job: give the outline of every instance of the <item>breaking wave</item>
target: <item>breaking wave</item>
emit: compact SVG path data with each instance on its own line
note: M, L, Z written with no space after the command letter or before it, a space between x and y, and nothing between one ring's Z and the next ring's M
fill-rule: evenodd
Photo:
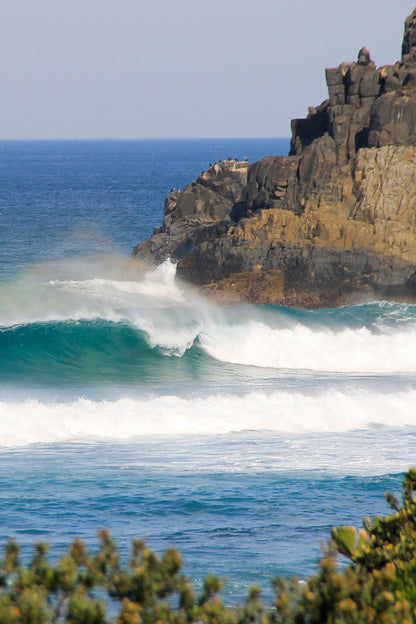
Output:
M266 392L252 392L246 395L217 395L183 398L171 395L136 398L124 398L114 401L94 401L85 397L66 403L41 401L33 399L20 402L0 402L0 446L17 446L22 444L59 442L67 440L130 440L138 436L163 436L220 434L250 430L298 433L313 432L344 432L376 426L416 426L416 415L414 409L416 390L410 390L392 394L380 392L346 392L335 390L329 390L315 394L295 393L282 391Z
M184 358L212 368L212 359L223 364L282 369L368 374L375 373L416 372L416 306L382 302L331 310L303 311L276 306L248 306L218 307L175 281L175 266L168 261L155 270L147 272L134 280L126 276L69 278L65 276L51 280L33 280L33 275L0 290L0 362L7 378L14 379L49 375L71 379L86 375L92 379L106 377L140 379L148 365L152 372L156 362L168 376L168 368L175 370L173 359Z

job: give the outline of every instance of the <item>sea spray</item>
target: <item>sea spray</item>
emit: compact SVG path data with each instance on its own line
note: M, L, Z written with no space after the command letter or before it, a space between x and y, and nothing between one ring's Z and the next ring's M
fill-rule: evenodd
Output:
M13 446L37 443L51 443L73 440L83 441L88 440L130 440L142 436L208 435L247 431L261 431L295 433L320 432L346 432L377 426L393 427L416 426L414 407L416 400L416 390L392 393L330 389L313 393L277 391L272 392L256 391L241 395L223 394L184 397L168 395L94 401L83 397L71 402L43 401L32 399L20 402L12 401L0 402L0 446Z
M164 266L157 271L130 261L129 254L163 219L163 199L173 186L181 188L216 159L239 154L254 162L266 154L284 154L290 148L286 139L282 150L276 143L253 141L171 142L15 142L3 144L0 155L3 186L0 279L0 485L2 536L15 536L28 550L38 539L51 543L51 557L58 560L70 535L81 535L92 546L99 529L107 526L118 538L126 558L131 538L144 535L158 552L173 543L183 552L187 575L199 579L212 571L229 578L228 592L243 596L249 584L259 584L266 590L275 574L312 574L331 525L358 524L367 513L386 513L383 491L400 491L401 471L408 469L416 456L416 427L412 423L416 383L410 359L414 349L415 307L381 301L332 310L300 310L271 306L216 306L173 278L174 266ZM349 365L357 352L365 358L360 373L327 370ZM97 235L99 228L126 256L104 253L115 246ZM390 352L394 337L406 336L405 349ZM338 340L344 331L354 341L355 350ZM244 358L268 365L231 364ZM382 368L405 369L409 372L377 372ZM286 330L288 338L283 352L279 341ZM375 353L379 338L384 348ZM360 344L354 333L365 335Z
M15 338L24 342L26 333L29 357L34 326L49 323L48 342L51 355L60 361L54 341L65 350L65 338L62 333L72 333L68 339L77 342L75 325L82 334L82 327L97 331L97 327L86 323L93 321L102 323L104 357L113 350L114 367L117 368L116 349L111 349L112 333L116 342L121 334L117 325L129 327L143 336L150 348L163 355L181 357L190 350L200 349L207 358L214 358L221 363L268 368L353 373L416 373L416 307L400 304L373 303L350 309L305 312L274 306L256 308L252 306L219 307L185 285L175 280L175 265L168 260L156 269L144 271L140 266L132 280L132 270L125 259L108 267L109 277L104 276L103 265L99 276L88 275L88 267L83 267L83 277L71 275L68 266L57 279L44 281L44 273L39 269L36 276L24 277L14 284L1 287L0 310L0 344L7 339L9 347L13 339L8 330L18 327L26 327ZM84 359L88 359L91 342L84 330ZM124 358L129 350L127 343L122 349ZM95 263L90 269L93 275L96 268ZM45 273L50 277L50 266ZM138 339L132 339L133 346ZM99 344L93 347L99 351Z
M416 327L399 328L394 331L382 332L375 332L366 327L356 328L335 329L326 327L310 327L298 323L289 328L272 328L264 323L248 320L245 324L211 327L211 332L202 332L199 338L201 346L208 354L219 360L237 364L286 369L302 369L354 373L369 373L416 372L416 360L411 345L416 343Z

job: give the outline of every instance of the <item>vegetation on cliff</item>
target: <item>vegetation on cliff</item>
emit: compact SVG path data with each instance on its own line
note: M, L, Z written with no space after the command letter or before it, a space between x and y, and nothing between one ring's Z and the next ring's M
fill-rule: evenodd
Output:
M412 469L404 477L402 506L392 494L385 495L394 512L386 517L365 518L364 528L358 531L352 527L339 527L332 530L332 542L325 550L316 575L303 581L279 579L273 581L275 597L273 607L262 604L260 588L251 587L244 605L232 607L226 606L218 595L222 587L222 581L213 575L206 578L198 597L190 582L181 572L181 555L171 547L160 557L149 550L142 540L133 541L130 561L125 565L110 534L104 530L100 535L101 545L98 552L92 553L77 538L58 562L52 563L48 557L48 547L40 542L35 547L33 557L27 565L21 564L19 546L12 540L6 544L0 566L0 624L48 624L56 622L67 622L73 624L165 624L364 624L404 624L416 622L416 469ZM337 568L337 552L350 557L351 563L342 570ZM115 614L112 618L106 616L106 603Z

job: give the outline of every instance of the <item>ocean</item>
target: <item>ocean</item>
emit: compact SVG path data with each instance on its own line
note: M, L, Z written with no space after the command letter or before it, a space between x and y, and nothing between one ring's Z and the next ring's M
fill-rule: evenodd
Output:
M95 548L99 529L109 528L127 558L132 537L144 537L157 553L172 544L182 552L185 571L198 587L206 574L215 573L228 580L225 592L232 600L244 596L248 585L259 584L268 598L272 577L313 574L332 525L361 524L363 516L388 513L384 491L400 492L402 473L416 462L416 305L378 301L336 309L300 310L276 306L217 306L188 285L175 281L175 265L169 261L158 267L139 267L129 259L134 246L151 235L153 227L162 223L164 199L172 187L182 188L218 158L247 158L252 162L266 155L288 153L288 139L225 140L0 142L0 543L13 536L21 543L26 557L37 540L50 542L52 557L58 557L76 535Z

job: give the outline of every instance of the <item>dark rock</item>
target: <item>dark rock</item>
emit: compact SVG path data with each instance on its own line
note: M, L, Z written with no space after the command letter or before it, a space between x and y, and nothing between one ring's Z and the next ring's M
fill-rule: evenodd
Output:
M380 77L379 72L375 71L369 71L364 74L360 83L359 88L359 95L362 97L375 97L379 95L381 86L380 83Z
M372 106L371 113L369 136L368 146L372 147L380 147L386 145L416 145L416 94L410 95L405 90L400 90L384 94L377 99Z
M291 126L292 134L290 155L294 155L301 154L304 148L311 144L313 140L321 136L325 133L328 120L328 113L329 101L325 100L319 107L310 107L308 115L306 119L295 119L291 121Z
M362 47L364 48L361 48L358 54L358 58L357 61L358 65L368 66L371 62L370 53L367 47Z
M368 71L367 67L363 65L353 64L350 68L345 77L346 88L346 92L347 96L355 95L359 95L360 85L361 81L363 77Z
M339 85L328 86L329 98L329 102L331 106L341 105L345 103L345 90L344 84Z
M391 92L400 89L402 86L403 81L401 80L399 76L393 74L393 75L389 74L386 78L384 85L384 91L387 92Z
M160 263L168 257L177 260L185 255L195 246L208 238L223 234L233 222L237 221L245 214L246 208L245 202L249 162L224 161L211 167L183 190L170 193L166 199L164 209L165 215L163 224L159 231L155 231L150 240L140 244L134 249L134 254L149 262Z
M343 304L369 297L397 297L416 302L416 61L416 9L406 21L401 60L377 70L366 47L360 49L357 62L342 63L339 67L326 69L325 73L329 96L320 106L309 107L307 118L291 120L292 135L290 154L286 157L269 156L251 165L231 159L212 165L182 191L173 189L166 199L164 221L149 240L137 246L133 255L156 264L170 257L177 262L178 275L225 299L236 298L250 301L312 307Z
M416 8L406 20L405 23L405 29L402 46L402 58L407 55L411 53L413 47L416 46Z
M260 209L278 207L284 209L296 210L295 191L299 158L295 156L290 157L267 157L256 163L251 166L248 175L246 197L245 203L248 210L254 211Z
M331 179L335 170L337 161L336 154L337 146L333 138L327 135L324 135L314 141L311 145L306 148L302 157L299 161L298 170L298 189L297 202L293 204L296 212L303 212L306 201L309 195L325 186Z
M346 104L349 104L355 107L359 107L361 103L361 100L359 95L358 93L354 95L348 95L346 98Z
M340 66L335 68L328 68L325 70L326 80L327 86L330 87L344 84L343 78L344 78L342 69Z
M407 73L405 78L403 82L403 88L408 89L415 89L416 87L416 70L412 70Z
M403 79L400 79L399 74L398 67L391 65L386 65L379 68L381 91L381 93L389 92L398 89L402 87Z

